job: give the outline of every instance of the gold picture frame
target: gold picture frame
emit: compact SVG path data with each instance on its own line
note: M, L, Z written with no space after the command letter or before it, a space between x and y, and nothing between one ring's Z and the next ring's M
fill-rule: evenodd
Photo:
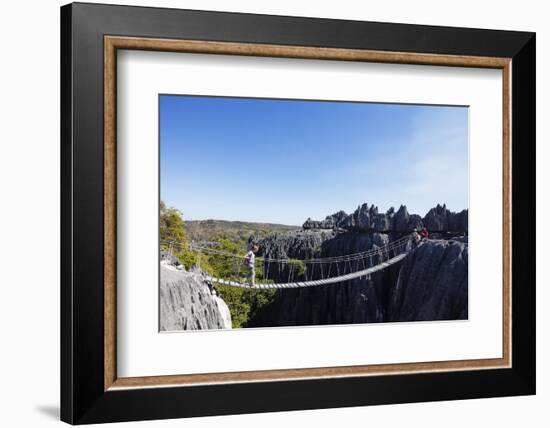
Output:
M223 384L230 383L332 378L453 371L510 368L512 363L512 300L511 284L512 272L511 195L512 187L511 142L511 106L512 58L460 55L431 54L353 49L188 40L114 36L106 35L104 39L104 280L104 323L105 327L104 346L104 391L123 389ZM116 235L116 162L116 119L117 51L123 49L219 55L233 55L326 60L484 68L502 69L503 95L502 119L503 175L503 285L502 358L352 366L197 374L139 377L118 377L116 365Z

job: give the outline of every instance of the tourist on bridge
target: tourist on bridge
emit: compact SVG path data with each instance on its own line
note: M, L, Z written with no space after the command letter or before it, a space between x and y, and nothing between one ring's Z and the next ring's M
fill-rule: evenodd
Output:
M247 254L244 259L244 264L248 271L247 276L249 279L250 287L253 288L255 287L255 253L257 253L259 249L258 245L252 244Z
M429 239L429 232L426 227L423 227L423 228L420 233L420 235L422 238L422 240L426 240Z
M414 228L410 238L410 249L417 247L421 239L421 237L419 233L418 232L417 228ZM409 245L406 246L409 247Z

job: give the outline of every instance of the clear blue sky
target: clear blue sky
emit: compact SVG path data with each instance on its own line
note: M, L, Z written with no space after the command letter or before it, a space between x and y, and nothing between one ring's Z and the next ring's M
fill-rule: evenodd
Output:
M161 197L168 205L180 209L186 219L219 219L268 222L299 225L308 217L319 219L339 210L351 212L364 202L377 205L382 212L405 203L411 213L423 215L438 203L446 203L449 209L457 211L468 207L468 108L457 107L287 100L181 96L161 95L160 100L160 159Z

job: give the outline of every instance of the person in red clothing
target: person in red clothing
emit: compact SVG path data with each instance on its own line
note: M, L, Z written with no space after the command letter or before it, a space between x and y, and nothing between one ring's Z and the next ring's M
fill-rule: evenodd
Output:
M426 227L425 227L421 230L420 234L423 240L428 239L429 239L429 233Z

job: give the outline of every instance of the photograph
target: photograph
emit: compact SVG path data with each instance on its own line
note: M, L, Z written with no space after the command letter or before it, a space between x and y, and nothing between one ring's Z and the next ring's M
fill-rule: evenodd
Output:
M481 413L506 428L543 415L539 381L548 379L548 370L537 371L541 318L537 263L537 247L546 243L535 226L548 210L537 202L541 154L537 142L540 48L546 36L542 15L523 5L496 13L494 7L456 8L450 13L435 5L356 4L354 8L285 5L251 7L234 4L160 4L70 3L13 14L29 18L37 33L15 30L21 19L6 20L8 32L24 39L6 47L20 51L7 79L22 120L8 121L7 146L23 153L21 166L8 154L6 180L13 219L4 221L17 244L11 249L14 278L6 280L8 294L7 331L16 341L14 359L53 346L49 357L27 367L9 362L8 388L26 394L20 372L40 381L8 412L9 425L117 423L181 424L177 419L277 426L303 422L321 427L361 420L383 425L391 416L398 423L426 427L426 408L435 422L456 413L455 426L476 425ZM28 242L58 243L48 254L29 258ZM49 235L24 239L19 223ZM52 42L29 54L35 33ZM35 287L19 286L29 269L38 275ZM21 333L38 328L40 342L21 340ZM24 72L48 62L37 79ZM60 290L46 288L48 271Z
M159 116L160 186L159 193L159 328L160 332L377 323L468 320L468 267L469 111L467 106L401 104L323 100L277 99L159 94Z

